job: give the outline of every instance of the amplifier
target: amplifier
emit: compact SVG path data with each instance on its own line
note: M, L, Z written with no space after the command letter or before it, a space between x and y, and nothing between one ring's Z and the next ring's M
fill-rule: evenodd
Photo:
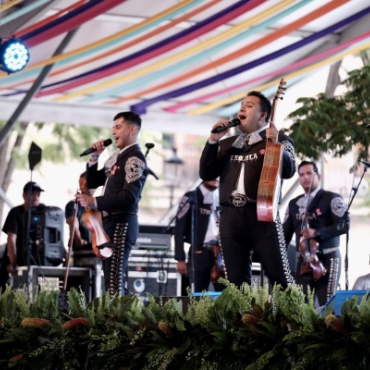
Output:
M55 290L60 290L63 286L66 267L30 266L29 271L26 265L22 267L18 267L16 273L11 276L11 288L16 289L21 288L29 283L29 290L32 295L41 289L50 291ZM92 297L91 284L92 286L92 272L90 268L82 268L70 267L69 272L67 286L67 292L71 287L80 288L84 292L87 300L90 301Z
M163 252L146 250L132 250L128 265L128 272L127 287L130 292L140 297L146 297L146 291L155 297L164 296L181 296L181 276L177 271L177 261L173 258L175 254L171 251Z
M139 225L139 234L136 242L132 249L160 250L167 250L171 249L171 239L173 232L173 226L167 230L165 226L151 225Z

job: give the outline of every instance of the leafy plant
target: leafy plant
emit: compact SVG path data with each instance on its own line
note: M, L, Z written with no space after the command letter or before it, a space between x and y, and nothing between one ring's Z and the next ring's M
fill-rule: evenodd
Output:
M360 159L367 159L369 151L370 139L367 131L366 126L370 124L370 97L368 93L368 88L370 81L370 66L365 66L362 68L349 72L349 77L340 84L347 86L347 90L343 95L330 98L323 93L313 98L302 97L297 100L297 103L301 103L301 107L295 110L288 116L293 122L289 129L283 130L292 137L295 143L296 152L301 158L306 157L316 160L320 157L323 152L327 152L335 157L339 157L351 151L355 145L358 150Z
M299 287L292 286L283 291L276 285L269 294L268 287L244 286L240 289L224 280L227 287L216 300L207 297L191 298L187 310L178 299L156 299L148 294L147 304L133 294L123 297L102 296L87 304L84 293L74 289L70 291L62 311L57 309L58 292L40 292L31 302L25 291L12 291L8 288L0 297L0 369L35 369L40 370L89 369L163 370L167 369L236 370L261 370L292 369L296 370L337 369L349 369L364 370L370 367L370 301L367 294L361 299L354 297L343 304L340 316L336 316L330 307L319 314L314 310L312 293L306 298Z

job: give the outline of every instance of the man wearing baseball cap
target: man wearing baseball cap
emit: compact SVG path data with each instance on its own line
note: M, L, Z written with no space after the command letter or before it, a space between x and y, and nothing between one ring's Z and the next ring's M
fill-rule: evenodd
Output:
M40 186L38 183L34 182L30 182L26 183L23 189L23 194L28 193L29 190L31 189L32 192L39 192L39 193L44 191Z
M26 234L27 222L27 218L29 206L34 207L40 206L40 195L43 190L37 182L27 182L23 189L23 195L24 203L11 209L9 212L4 225L2 231L7 234L7 243L0 270L0 287L3 292L9 277L9 273L15 273L17 266L27 265L27 251L26 244L27 238Z

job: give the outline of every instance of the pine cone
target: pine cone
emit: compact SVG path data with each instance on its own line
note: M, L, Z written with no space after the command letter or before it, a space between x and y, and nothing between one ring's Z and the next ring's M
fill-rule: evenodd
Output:
M249 325L256 324L260 322L260 318L259 318L252 314L246 313L242 315L242 320L244 324Z
M158 324L158 326L159 330L163 332L166 336L171 337L173 336L173 332L170 323L169 323L165 321L160 321Z
M50 322L49 320L41 318L24 318L21 323L21 324L24 328L33 329L37 328L41 326Z
M85 317L81 317L79 318L75 318L70 320L66 322L62 325L63 330L68 331L66 330L71 330L75 329L78 325L81 325L88 326L88 321Z
M335 315L331 313L326 317L326 321L328 325L329 325L331 329L339 333L345 333L347 332L344 322Z
M20 354L16 355L9 359L10 362L14 362L22 360L23 361L24 354Z

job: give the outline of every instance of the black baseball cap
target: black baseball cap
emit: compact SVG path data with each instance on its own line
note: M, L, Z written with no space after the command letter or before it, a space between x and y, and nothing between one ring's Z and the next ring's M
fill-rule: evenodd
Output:
M23 189L23 190L24 193L28 192L31 188L31 191L38 191L42 192L44 191L40 186L38 183L34 182L30 182L26 183Z

